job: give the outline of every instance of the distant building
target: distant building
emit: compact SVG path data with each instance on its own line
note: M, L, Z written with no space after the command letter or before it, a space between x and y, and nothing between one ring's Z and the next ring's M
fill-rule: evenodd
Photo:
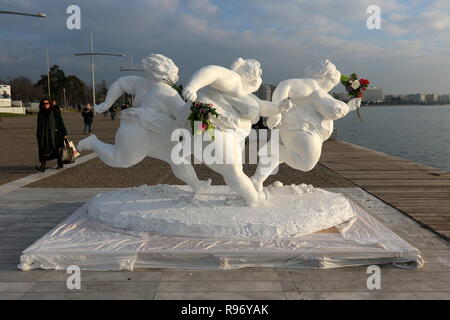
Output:
M366 102L382 102L384 99L383 89L381 88L373 87L369 87L364 91L363 98L362 100Z
M438 98L438 102L442 104L449 104L450 102L450 94L445 94L443 95L439 95Z
M425 102L430 103L436 103L438 100L438 95L436 94L427 94L425 97Z
M405 102L414 103L424 103L426 98L426 95L424 94L409 94L405 96Z
M0 107L11 107L11 89L10 85L6 85L0 84Z
M262 84L259 89L255 92L255 95L259 98L263 100L271 100L272 98L273 93L276 87L274 85L270 84Z
M399 95L385 95L384 100L385 103L390 104L401 104L402 102L402 97Z

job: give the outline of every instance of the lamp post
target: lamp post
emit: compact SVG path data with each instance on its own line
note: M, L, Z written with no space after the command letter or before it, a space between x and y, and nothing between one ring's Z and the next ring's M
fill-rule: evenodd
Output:
M130 72L132 75L134 71L138 72L144 72L144 70L143 69L135 68L133 66L133 58L134 57L130 56L130 68L126 68L120 67L120 71L123 72Z
M48 91L48 96L49 100L51 98L50 79L50 73L49 58L48 47L46 50L47 72L47 77L48 75L47 79Z
M48 16L44 13L38 13L34 14L30 13L17 12L11 11L0 11L0 14L7 14L16 15L29 16L34 17L45 18Z
M36 14L30 13L18 12L12 11L8 11L0 10L0 14L18 15L25 16L36 17L41 18L45 18L48 16L44 13L34 13ZM48 47L47 49L47 65L48 85L48 95L50 99L50 77L49 66L48 51Z
M92 85L93 105L94 106L96 105L95 90L95 73L94 56L114 56L123 57L126 55L124 54L102 53L100 53L94 52L93 43L93 36L91 32L90 39L90 52L86 53L77 53L73 55L78 56L90 56L91 64L91 69Z
M64 105L64 108L67 109L67 103L66 90L67 89L63 88Z
M130 72L132 75L134 71L138 72L144 72L144 70L143 69L133 68L133 58L134 57L130 56L130 68L126 68L120 67L120 72ZM133 107L134 101L134 97L135 96L131 95L131 107ZM125 100L124 95L123 93L123 98L125 104Z

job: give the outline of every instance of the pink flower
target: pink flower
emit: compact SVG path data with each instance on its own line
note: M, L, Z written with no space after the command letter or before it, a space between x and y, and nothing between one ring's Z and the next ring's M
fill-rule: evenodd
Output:
M205 131L206 130L208 126L207 125L202 123L202 124L199 125L199 130L201 131Z

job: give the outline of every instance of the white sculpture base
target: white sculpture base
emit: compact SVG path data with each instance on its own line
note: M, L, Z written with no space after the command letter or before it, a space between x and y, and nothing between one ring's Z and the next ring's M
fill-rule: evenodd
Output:
M341 194L334 193L304 185L298 186L269 187L266 191L267 202L262 206L254 208L245 206L244 200L225 186L213 186L203 194L194 196L192 192L187 192L178 186L160 185L158 186L141 186L99 195L93 199L88 208L89 216L95 218L108 225L125 230L145 232L162 235L215 238L228 237L235 239L244 238L282 238L305 235L327 229L347 221L356 215L347 197Z
M20 270L45 269L65 270L69 265L76 265L85 270L133 270L137 268L182 268L205 269L229 269L251 267L332 268L356 265L366 265L391 263L404 268L419 268L424 264L419 251L392 232L363 209L341 194L318 189L302 188L310 191L302 194L294 194L290 187L276 188L269 191L271 207L250 210L225 186L215 186L206 194L193 201L189 186L146 186L119 190L94 197L57 226L23 252L18 266ZM159 223L167 232L171 228L179 232L195 231L199 234L240 234L242 238L185 236L137 231L123 228L148 229L151 221L175 204L179 209L183 206L192 212L199 213L203 222L191 220L189 226L180 214L183 210L168 211L177 215L177 220L165 220ZM335 219L335 221L318 221L304 206L297 209L306 215L295 217L297 226L288 218L295 203L299 205L310 202L304 199L333 199L341 204L335 215L322 211L324 219ZM348 200L355 217L328 230L301 236L283 237L287 234L306 233L314 229L325 228L348 218L342 212ZM109 201L103 201L103 208L114 207L114 202L123 209L115 211L115 215L98 214L93 216L100 199ZM245 219L252 221L253 228L238 228L238 222L228 222L234 219ZM149 204L155 210L154 215L136 210L139 203L148 208ZM205 210L199 208L207 202L211 219L206 219ZM225 198L233 209L216 214L225 207ZM276 237L248 237L260 233ZM317 212L320 206L315 204L310 206ZM126 211L126 207L135 209L132 213ZM106 219L108 223L103 222L98 219ZM265 230L258 233L254 230ZM144 221L144 213L148 215Z

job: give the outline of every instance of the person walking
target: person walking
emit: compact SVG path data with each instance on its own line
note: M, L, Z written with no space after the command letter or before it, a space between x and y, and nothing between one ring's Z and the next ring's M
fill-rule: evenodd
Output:
M64 110L63 109L63 107L59 104L57 102L54 98L53 100L52 98L51 103L53 107L54 108L60 111Z
M83 134L86 135L86 132L87 130L90 135L92 132L92 127L94 115L94 112L91 107L89 103L83 110L81 114L83 118L84 122L84 127Z
M67 132L60 110L51 103L50 99L45 98L40 101L38 117L37 118L37 127L36 136L38 143L39 158L40 166L36 166L36 170L43 172L46 170L46 162L49 160L57 159L57 165L56 169L60 169L64 167L62 158L63 154L64 140L67 139Z

